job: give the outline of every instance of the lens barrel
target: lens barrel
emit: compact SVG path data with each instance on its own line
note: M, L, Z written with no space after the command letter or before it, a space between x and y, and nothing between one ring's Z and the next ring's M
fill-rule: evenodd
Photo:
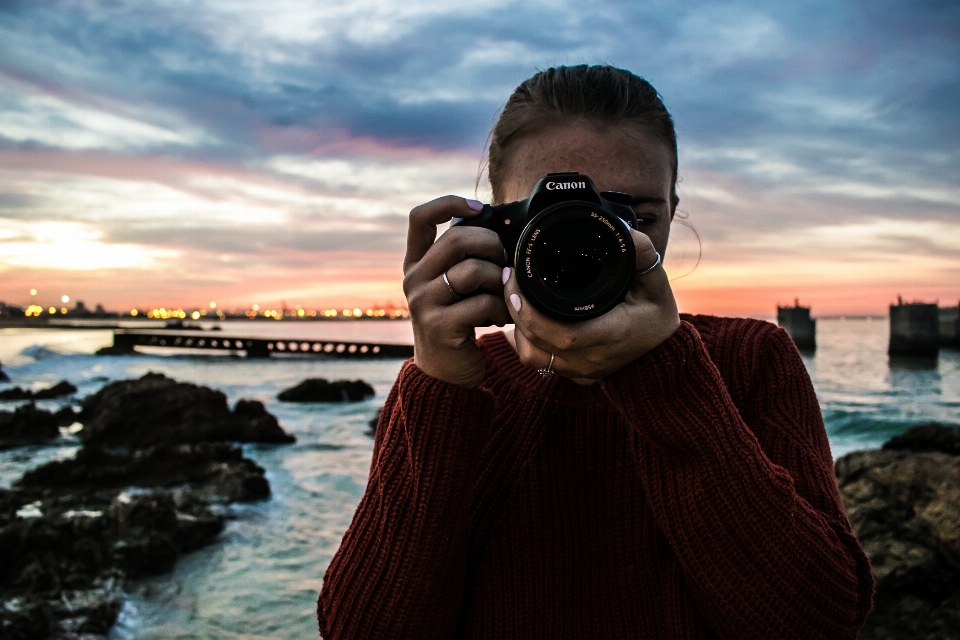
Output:
M565 201L546 208L531 219L520 235L514 260L519 286L528 300L544 313L563 320L584 320L603 315L623 300L632 283L636 268L635 249L628 225L619 217L597 204L584 201Z

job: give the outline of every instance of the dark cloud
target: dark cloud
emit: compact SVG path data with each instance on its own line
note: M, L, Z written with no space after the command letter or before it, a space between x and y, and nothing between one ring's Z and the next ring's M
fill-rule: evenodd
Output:
M219 45L209 34L192 27L183 12L139 3L41 6L17 12L7 25L2 66L43 75L130 103L146 102L174 110L216 134L224 154L259 154L257 132L264 127L304 127L445 148L482 145L492 115L514 85L537 68L560 62L605 61L629 67L655 81L676 113L684 141L713 144L761 140L774 133L797 132L846 140L851 147L865 147L892 136L904 142L945 147L960 135L945 116L955 112L957 93L960 18L954 4L941 2L887 3L722 4L601 4L596 11L582 12L520 4L463 15L455 11L427 19L397 38L360 43L339 32L317 42L275 44L276 61ZM812 108L778 106L761 97L786 89L817 100L874 100L878 110L865 125L898 125L878 131L827 122Z

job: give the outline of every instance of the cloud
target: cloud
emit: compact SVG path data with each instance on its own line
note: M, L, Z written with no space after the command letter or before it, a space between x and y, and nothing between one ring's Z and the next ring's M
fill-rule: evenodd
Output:
M237 0L118 0L108 3L2 3L0 26L0 248L0 269L22 268L30 245L46 225L65 225L78 245L114 255L110 278L173 252L180 257L168 276L191 277L187 264L223 273L230 282L251 281L250 268L277 273L278 282L312 262L320 269L349 252L351 268L362 274L364 261L378 266L403 251L404 217L412 206L445 193L472 194L480 155L494 115L515 86L539 67L584 62L610 63L632 69L654 82L675 116L680 136L681 204L702 236L706 261L724 265L779 254L785 280L807 254L798 237L813 241L850 240L848 256L865 257L864 241L905 254L940 256L926 266L932 279L952 271L939 234L951 233L960 208L960 130L955 125L960 93L960 8L939 1L782 3L699 0L690 3L601 1L587 11L567 0L524 2L509 0L453 6L438 0L241 1ZM250 286L269 288L267 275ZM29 263L42 270L39 250ZM159 275L152 286L173 287Z
M0 77L0 130L4 138L19 143L34 143L51 147L69 149L120 149L187 145L194 146L204 141L204 134L188 126L164 127L80 104L75 104L52 95L32 92L29 87L23 87Z

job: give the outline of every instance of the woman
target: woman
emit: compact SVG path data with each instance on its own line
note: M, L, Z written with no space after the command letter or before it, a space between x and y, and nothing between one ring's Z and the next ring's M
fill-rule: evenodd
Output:
M548 172L578 171L592 178L598 189L630 193L638 219L636 281L623 303L604 315L581 323L560 323L538 312L521 294L496 233L484 228L454 227L435 242L437 224L475 214L481 203L448 195L411 211L404 279L414 329L415 359L405 364L380 416L368 488L325 576L317 611L323 638L738 638L854 638L869 611L873 585L870 568L843 512L818 402L797 351L784 331L761 321L680 315L659 258L664 252L676 206L677 148L672 120L652 86L625 70L582 66L545 70L522 84L508 101L490 139L489 174L495 202L519 201ZM515 323L515 331L474 338L474 326Z

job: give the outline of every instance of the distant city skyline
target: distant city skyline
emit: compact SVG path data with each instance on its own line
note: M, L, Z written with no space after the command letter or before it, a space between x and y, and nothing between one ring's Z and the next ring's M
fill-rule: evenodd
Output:
M485 140L497 111L517 84L536 71L555 64L608 63L634 70L654 83L677 120L681 209L664 262L682 311L768 317L797 297L817 315L882 314L897 297L956 305L960 296L960 6L947 3L839 0L795 3L695 1L690 3L600 1L587 12L567 0L545 3L502 0L458 6L436 0L280 0L229 4L215 0L119 0L109 3L0 3L0 300L27 305L33 288L51 305L63 295L112 308L218 304L277 308L284 300L312 308L406 306L401 286L407 212L421 202L449 193L489 200L482 163Z

